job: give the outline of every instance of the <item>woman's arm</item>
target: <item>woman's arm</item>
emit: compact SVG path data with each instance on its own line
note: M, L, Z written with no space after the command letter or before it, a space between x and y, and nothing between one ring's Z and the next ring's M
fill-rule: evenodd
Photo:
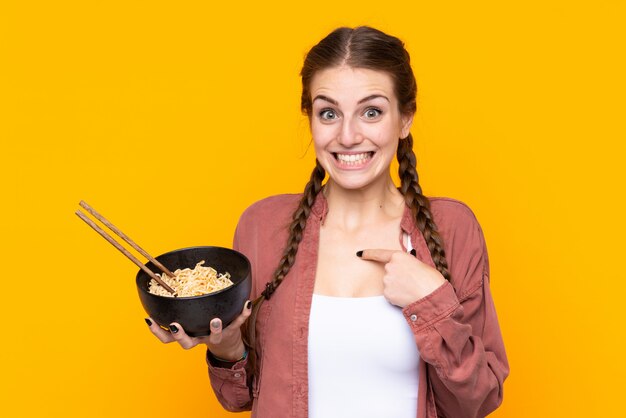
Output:
M453 234L447 234L450 242L446 247L453 283L447 282L427 296L405 307L403 312L414 333L421 357L428 364L429 378L439 414L446 417L484 417L499 406L503 397L503 383L509 372L509 368L494 305L489 286L489 268L487 252L482 231L470 210L469 215L457 223Z
M252 404L252 399L250 383L253 380L247 376L252 372L250 367L248 367L248 357L235 362L224 362L214 356L209 349L207 351L206 359L208 367L208 372L211 384L217 399L226 410L233 412L238 412L251 410ZM242 251L241 247L242 235L246 229L246 223L243 217L237 226L233 242L233 249L237 251ZM255 290L253 285L252 293L254 294ZM252 275L253 280L255 275Z
M207 360L210 382L216 396L221 405L228 411L238 412L251 410L252 402L252 398L248 384L248 373L246 369L247 362L247 358L235 363L230 367L218 367L218 366L207 349ZM226 366L221 363L219 366Z

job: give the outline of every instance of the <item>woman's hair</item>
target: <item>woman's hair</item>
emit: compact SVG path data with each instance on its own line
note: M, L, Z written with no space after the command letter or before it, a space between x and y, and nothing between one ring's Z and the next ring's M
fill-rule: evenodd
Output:
M310 50L305 59L301 74L302 84L301 109L310 119L312 111L312 102L310 88L313 77L320 71L330 68L344 66L382 71L390 75L392 79L401 114L412 115L416 110L417 85L410 63L410 58L401 40L373 28L362 26L354 28L339 28L333 31ZM429 200L423 195L418 180L412 134L404 138L400 138L396 155L399 163L400 190L415 219L417 226L422 233L436 267L446 280L451 280L441 238L437 230L430 208ZM289 230L289 236L282 257L271 281L267 283L262 295L257 299L245 333L246 343L250 348L254 348L256 314L263 300L269 299L293 266L306 223L317 194L321 191L325 172L317 160L316 165L299 204L293 215Z

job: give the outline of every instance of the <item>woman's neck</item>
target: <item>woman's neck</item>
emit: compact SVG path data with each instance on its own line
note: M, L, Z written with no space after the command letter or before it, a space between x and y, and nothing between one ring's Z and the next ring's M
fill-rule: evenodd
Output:
M389 176L386 180L377 184L373 184L363 189L346 189L339 186L330 179L326 184L323 191L328 203L328 214L324 222L325 226L331 226L349 230L358 229L365 226L382 222L387 222L401 217L404 210L404 199Z

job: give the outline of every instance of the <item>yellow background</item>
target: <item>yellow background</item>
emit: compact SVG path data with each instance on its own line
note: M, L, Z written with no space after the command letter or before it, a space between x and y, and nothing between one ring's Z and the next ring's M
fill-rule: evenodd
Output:
M72 214L84 198L153 254L191 245L229 245L239 215L250 203L270 194L301 191L314 161L305 118L299 113L299 70L306 50L337 25L370 24L403 38L412 56L419 87L419 109L413 130L425 194L457 197L472 206L484 229L490 252L493 290L512 369L505 387L505 402L493 417L617 417L623 413L625 343L622 304L626 288L623 270L625 125L624 6L620 1L545 1L381 2L359 1L287 3L95 1L5 1L0 5L1 281L4 297L0 307L2 321L0 415L4 417L231 417L217 405L209 386L202 351L161 344L147 331L133 281L137 269Z

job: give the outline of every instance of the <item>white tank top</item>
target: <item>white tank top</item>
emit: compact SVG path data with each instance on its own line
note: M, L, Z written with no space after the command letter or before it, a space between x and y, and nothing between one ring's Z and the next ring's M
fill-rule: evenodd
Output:
M344 418L348 417L371 418L414 418L417 410L417 399L419 380L418 368L419 354L413 335L400 308L391 304L382 296L355 298L333 297L313 294L309 327L308 352L309 418Z

